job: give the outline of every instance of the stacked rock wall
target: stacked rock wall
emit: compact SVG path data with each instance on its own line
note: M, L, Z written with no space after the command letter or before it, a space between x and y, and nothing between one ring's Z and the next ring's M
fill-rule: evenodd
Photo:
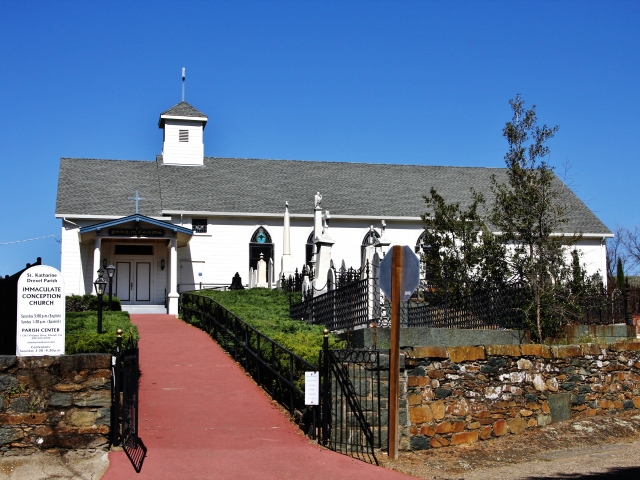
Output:
M561 420L640 408L640 342L629 342L604 345L588 344L583 345L549 346L528 344L466 347L416 347L405 350L405 373L407 377L407 393L409 448L414 449L438 448L443 446L466 444L510 434L517 434Z
M111 372L110 367L111 356L107 354L79 354L56 357L28 357L0 356L0 454L7 455L30 453L37 449L64 448L94 448L104 446L108 443L111 398L110 387Z

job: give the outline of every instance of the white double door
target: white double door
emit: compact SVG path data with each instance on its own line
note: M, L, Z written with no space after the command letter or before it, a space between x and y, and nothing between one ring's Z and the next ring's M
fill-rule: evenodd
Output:
M143 260L127 259L116 261L115 295L125 304L151 304L153 299L152 292L152 260Z

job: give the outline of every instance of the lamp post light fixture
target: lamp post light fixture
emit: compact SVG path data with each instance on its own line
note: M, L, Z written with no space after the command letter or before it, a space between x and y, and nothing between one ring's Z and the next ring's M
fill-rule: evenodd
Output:
M110 264L106 268L107 273L108 277L109 287L109 300L108 307L109 305L109 310L112 311L112 285L113 279L116 269L116 267Z
M101 276L99 276L94 283L95 288L98 299L98 324L97 326L98 334L102 334L102 303L105 287L107 283L106 279Z

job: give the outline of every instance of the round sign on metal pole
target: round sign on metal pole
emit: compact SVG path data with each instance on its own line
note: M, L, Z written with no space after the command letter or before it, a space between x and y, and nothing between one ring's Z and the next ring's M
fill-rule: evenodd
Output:
M401 267L402 271L401 287L400 291L401 295L401 301L407 301L411 296L420 283L420 260L410 247L406 245L402 247L402 263ZM393 247L388 252L380 264L380 271L379 280L380 288L387 298L391 300L391 284L393 256Z
M399 376L400 362L399 358L400 344L400 303L409 299L419 284L420 276L419 260L409 246L394 246L387 254L380 265L380 278L379 282L381 290L391 302L390 360L389 365L388 453L390 459L395 461L398 457L399 437Z

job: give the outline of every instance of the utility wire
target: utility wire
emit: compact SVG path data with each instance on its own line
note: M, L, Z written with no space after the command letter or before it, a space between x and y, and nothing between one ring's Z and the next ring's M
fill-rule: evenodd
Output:
M43 239L52 237L57 241L55 242L61 243L61 239L59 242L55 235L51 234L52 235L49 235L27 239L8 242L1 242L0 245L4 245L20 243L26 242Z

